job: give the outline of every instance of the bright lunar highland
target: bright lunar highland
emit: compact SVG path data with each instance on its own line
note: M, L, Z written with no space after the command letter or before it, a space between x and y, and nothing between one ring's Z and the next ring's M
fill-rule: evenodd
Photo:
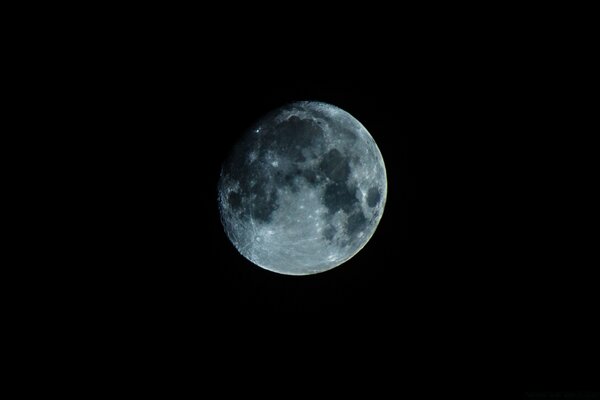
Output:
M382 156L374 140L365 127L349 113L335 106L319 102L296 102L277 109L267 114L251 127L234 147L222 167L218 188L219 209L225 232L237 250L251 262L267 270L288 275L309 275L329 270L347 261L361 250L373 235L383 214L387 191L386 171Z

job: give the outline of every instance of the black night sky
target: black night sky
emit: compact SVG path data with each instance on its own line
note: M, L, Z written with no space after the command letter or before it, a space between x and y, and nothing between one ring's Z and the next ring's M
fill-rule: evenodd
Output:
M211 399L215 392L229 397L318 397L372 399L491 399L600 398L598 314L597 205L597 75L597 12L544 2L527 11L527 5L413 2L224 2L160 3L32 7L14 12L5 28L5 198L5 235L4 286L6 368L20 390L126 393L165 387L168 398L177 398L177 389ZM222 163L242 134L266 112L302 99L330 103L350 113L366 127L384 156L388 185L386 205L378 227L366 246L347 262L331 270L310 276L287 276L261 269L238 253L223 231L217 203L217 184Z
M274 327L282 316L305 322L303 332L316 332L341 317L346 333L363 346L342 347L345 354L370 353L381 341L377 354L400 351L411 360L410 370L425 380L434 360L444 372L452 371L468 356L471 370L480 370L478 365L498 365L505 383L540 390L552 387L546 383L575 365L560 363L561 348L567 360L572 349L583 352L572 339L567 346L556 345L555 326L568 330L590 315L578 319L573 306L589 301L591 290L578 290L579 278L516 256L506 260L508 252L528 246L515 241L513 233L521 227L499 228L500 236L477 242L488 237L487 216L497 216L499 192L486 192L481 186L497 179L481 160L493 155L499 142L520 140L505 138L508 127L525 136L516 98L528 98L520 91L518 70L511 77L496 60L487 61L469 47L462 52L437 37L422 46L426 39L410 36L400 44L392 43L379 55L357 44L353 54L329 48L322 54L289 52L285 57L273 53L266 44L242 43L235 47L220 43L216 50L204 48L194 52L169 45L161 51L161 60L132 55L134 62L103 66L86 91L101 93L99 107L83 119L94 126L93 147L100 160L95 174L109 190L91 193L100 206L92 210L103 227L99 248L87 253L98 261L80 291L102 294L97 302L99 309L113 308L117 316L193 324L194 330L214 331L221 321L256 321L269 316ZM218 217L217 183L222 162L245 130L264 114L287 103L302 100L329 102L349 112L367 128L379 147L386 165L388 192L384 214L373 237L359 253L343 265L325 273L299 277L280 275L261 269L242 257L228 240ZM572 283L568 298L556 296L556 286ZM480 225L463 223L474 210ZM415 178L419 174L422 193L417 201ZM523 197L514 189L507 191L516 203ZM246 332L256 329L253 322L241 322Z

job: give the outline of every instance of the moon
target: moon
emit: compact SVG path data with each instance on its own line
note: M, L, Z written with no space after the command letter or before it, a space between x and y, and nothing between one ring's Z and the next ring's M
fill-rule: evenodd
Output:
M333 105L315 101L304 101L289 104L272 111L260 119L244 134L222 166L218 187L218 201L221 220L227 236L239 253L254 264L267 270L286 275L309 275L323 272L343 264L359 252L372 237L383 214L387 193L386 170L382 156L372 136L360 122L347 112Z

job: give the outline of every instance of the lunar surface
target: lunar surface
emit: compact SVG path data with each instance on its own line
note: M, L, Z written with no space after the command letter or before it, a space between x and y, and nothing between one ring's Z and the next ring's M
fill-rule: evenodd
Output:
M226 234L240 254L258 266L274 272L290 275L309 275L329 270L347 261L361 250L373 235L382 216L387 194L387 182L384 162L376 143L364 126L350 114L333 105L317 102L298 102L284 106L269 113L252 126L235 146L222 167L218 190L218 199L221 218Z

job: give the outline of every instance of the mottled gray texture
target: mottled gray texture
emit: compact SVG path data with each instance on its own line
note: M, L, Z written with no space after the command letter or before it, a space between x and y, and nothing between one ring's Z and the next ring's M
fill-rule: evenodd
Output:
M318 102L300 102L287 105L271 112L257 122L234 148L223 166L219 183L219 207L225 231L237 250L246 258L261 267L274 272L291 275L308 275L332 269L350 259L366 244L375 231L383 212L387 191L385 166L380 152L368 131L350 114L334 106Z

